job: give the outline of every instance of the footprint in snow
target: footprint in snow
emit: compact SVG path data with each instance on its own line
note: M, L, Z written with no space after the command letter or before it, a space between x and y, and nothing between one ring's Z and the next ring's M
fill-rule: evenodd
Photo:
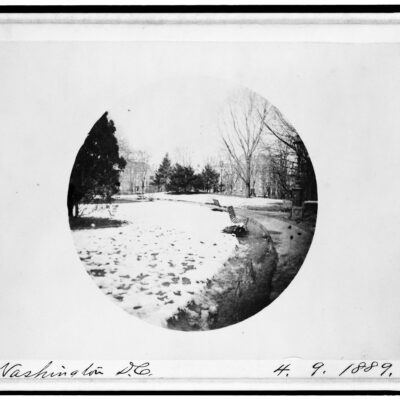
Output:
M118 291L119 290L128 290L130 289L132 285L128 285L126 286L123 284L119 286L117 286Z

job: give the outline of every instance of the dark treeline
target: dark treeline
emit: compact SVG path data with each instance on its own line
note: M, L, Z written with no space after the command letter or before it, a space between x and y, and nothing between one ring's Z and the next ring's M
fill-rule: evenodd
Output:
M210 164L206 164L202 171L199 173L195 173L194 169L189 165L182 165L178 163L172 165L168 155L166 154L155 174L152 184L156 186L158 190L163 190L178 193L184 193L204 191L207 192L218 191L219 174Z

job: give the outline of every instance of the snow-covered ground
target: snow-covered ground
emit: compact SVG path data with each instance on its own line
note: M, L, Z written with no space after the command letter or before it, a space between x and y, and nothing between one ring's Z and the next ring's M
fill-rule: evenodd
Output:
M214 194L170 194L163 192L158 193L148 194L144 196L151 198L158 199L175 200L189 202L200 203L204 204L213 202L213 199L218 199L220 204L224 206L243 207L254 206L258 207L267 206L275 204L282 204L283 200L258 197L247 198L236 196L230 196ZM136 200L138 195L119 195L114 197L118 199L131 200Z
M157 325L166 326L166 321L198 294L212 276L222 267L224 263L240 246L235 236L225 234L220 231L231 224L227 213L213 211L207 206L185 202L156 201L150 202L142 202L113 204L113 219L130 222L120 227L111 228L76 230L72 232L78 253L86 268L100 288L108 295L117 300L126 311ZM110 218L109 210L86 206L86 216ZM201 203L208 201L200 195Z

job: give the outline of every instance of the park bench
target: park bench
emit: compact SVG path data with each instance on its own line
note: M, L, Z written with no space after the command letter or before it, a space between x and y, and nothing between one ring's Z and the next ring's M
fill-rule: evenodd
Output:
M218 207L222 208L222 207L218 199L213 199L213 204Z
M224 208L220 203L218 199L213 199L213 202L214 208L212 208L212 211L223 211L225 210L225 206Z
M247 229L247 225L249 220L249 218L244 218L236 216L233 206L230 206L227 208L231 221L235 224L243 226L243 228Z

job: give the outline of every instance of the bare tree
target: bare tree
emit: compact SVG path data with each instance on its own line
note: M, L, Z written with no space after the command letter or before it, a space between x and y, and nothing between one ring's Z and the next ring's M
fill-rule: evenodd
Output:
M214 164L215 169L219 172L220 176L220 181L219 185L220 191L223 191L229 194L232 194L239 179L237 172L231 157L225 148L224 151L218 156L218 160Z
M268 152L264 151L260 151L257 156L255 160L255 165L254 172L252 177L253 185L254 187L258 182L258 186L261 190L261 195L264 197L269 197L270 193L270 189L269 188L270 184L269 180L270 176L269 177L270 167L270 156Z
M317 193L315 176L311 160L304 144L295 128L285 119L280 111L275 106L270 106L268 112L267 118L265 118L264 107L260 107L258 113L260 121L262 121L266 129L266 132L270 134L282 144L286 149L280 146L278 150L279 157L277 157L277 153L275 148L275 157L271 157L275 168L275 173L279 175L280 185L285 192L289 191L286 174L288 168L290 171L290 175L296 179L300 183L304 190L305 198L312 199L316 199ZM295 161L289 156L295 154ZM277 162L278 158L280 165L280 170ZM286 159L285 163L282 159ZM290 164L286 165L287 161Z
M276 141L266 149L269 155L268 178L268 183L270 190L270 196L277 198L290 198L292 189L296 175L297 169L295 152L278 140Z
M150 170L149 161L149 155L144 151L138 150L134 152L132 163L133 165L133 174L136 185L140 187L141 192L144 193L146 184L147 177Z
M120 151L127 163L121 177L121 183L122 189L124 189L131 193L134 193L140 191L144 194L147 179L150 171L149 160L150 157L146 151L132 149L127 141L123 137L119 137L118 139Z
M255 164L254 160L257 153L263 132L265 128L264 122L267 116L268 104L254 93L247 90L241 92L238 97L228 104L228 108L227 115L223 122L223 131L221 135L223 143L226 148L238 175L245 185L247 198L251 196L252 183L255 170Z
M118 140L120 151L122 155L127 162L127 164L124 170L121 174L121 191L127 191L133 194L134 190L134 171L132 162L134 155L134 151L131 147L128 141L122 136L118 136Z

